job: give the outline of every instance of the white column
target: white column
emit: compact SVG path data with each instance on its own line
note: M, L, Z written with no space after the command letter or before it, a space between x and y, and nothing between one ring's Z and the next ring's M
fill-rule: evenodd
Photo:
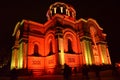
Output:
M56 9L58 8L54 8L54 12L56 15Z
M63 7L60 7L61 13L63 13Z

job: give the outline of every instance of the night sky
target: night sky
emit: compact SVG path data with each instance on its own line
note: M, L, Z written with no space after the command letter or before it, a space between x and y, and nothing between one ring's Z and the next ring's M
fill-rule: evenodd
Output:
M2 0L0 2L0 56L10 56L11 54L11 49L13 45L13 39L12 34L15 26L18 21L22 21L22 19L25 19L34 21L45 24L44 23L47 21L46 13L48 9L51 4L57 1L64 2L73 6L76 11L76 16L77 20L81 18L82 18L86 19L91 18L95 19L98 23L103 29L103 32L107 34L108 47L109 49L110 54L112 61L116 61L120 60L120 23L120 9L119 0L82 0L16 0L14 1L10 0L6 0L2 1Z

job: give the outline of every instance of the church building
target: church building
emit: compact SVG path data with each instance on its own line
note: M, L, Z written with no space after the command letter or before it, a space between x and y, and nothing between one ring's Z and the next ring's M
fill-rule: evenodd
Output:
M70 67L74 68L74 67L78 68L84 65L101 65L105 64L107 65L111 64L111 60L110 57L107 43L106 39L106 35L107 34L103 33L103 28L101 28L97 21L91 18L85 19L81 18L78 20L76 20L76 12L74 8L70 5L61 2L57 2L50 5L49 9L46 14L48 20L43 24L34 21L28 20L23 19L23 20L17 23L14 29L12 36L15 37L15 41L12 50L11 65L11 69L15 68L20 69L24 69L33 70L34 73L39 71L39 74L53 74L57 71L57 67L64 68L65 63L69 65Z

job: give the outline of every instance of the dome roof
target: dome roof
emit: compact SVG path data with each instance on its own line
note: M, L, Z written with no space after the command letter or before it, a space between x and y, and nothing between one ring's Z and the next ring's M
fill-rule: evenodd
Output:
M55 3L51 5L50 4L49 10L48 10L46 15L48 19L48 20L52 18L51 17L55 15L56 14L61 14L72 17L73 18L77 17L76 16L76 12L74 8L70 5L60 2L57 2Z

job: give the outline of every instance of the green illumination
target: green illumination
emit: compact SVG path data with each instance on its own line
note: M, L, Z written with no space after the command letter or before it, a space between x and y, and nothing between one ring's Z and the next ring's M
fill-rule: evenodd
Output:
M105 55L106 57L105 53L106 55L106 50L104 49L106 49L104 45L102 43L101 48L102 54L101 55L102 59L102 63L104 63L105 65L106 61L104 60L106 59Z
M85 56L86 64L88 65L92 65L91 57L91 53L90 42L85 40L84 43L85 43L84 47L85 45Z
M11 63L11 68L12 70L15 66L15 61L14 50L12 50L12 54Z
M89 65L93 64L92 63L91 58L91 53L90 46L90 42L88 41L86 41L86 45L88 58Z
M23 66L23 54L22 49L23 51L22 42L20 45L18 57L18 68L22 68Z

